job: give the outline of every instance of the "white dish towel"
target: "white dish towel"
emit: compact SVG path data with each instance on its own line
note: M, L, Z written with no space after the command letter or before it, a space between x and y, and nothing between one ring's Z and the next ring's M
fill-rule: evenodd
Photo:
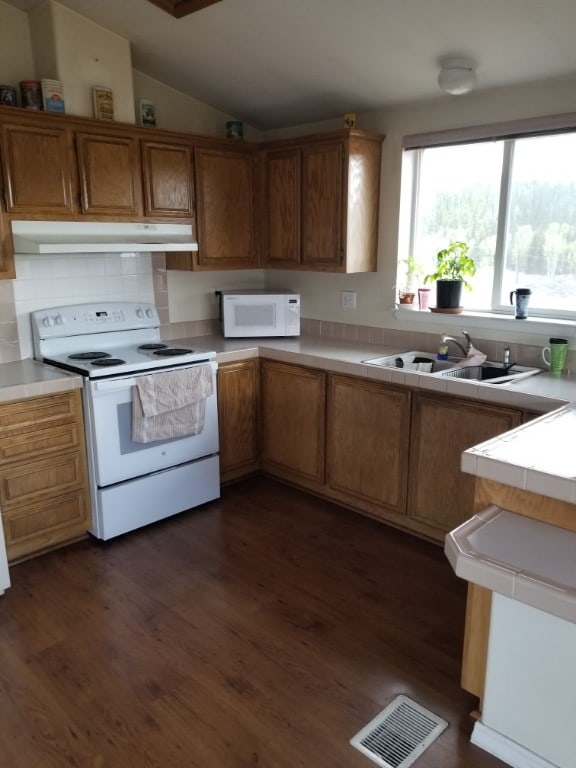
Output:
M132 403L132 441L142 443L184 436L198 434L203 431L204 423L206 398L213 393L211 365L206 365L166 372L161 372L138 377L133 388Z

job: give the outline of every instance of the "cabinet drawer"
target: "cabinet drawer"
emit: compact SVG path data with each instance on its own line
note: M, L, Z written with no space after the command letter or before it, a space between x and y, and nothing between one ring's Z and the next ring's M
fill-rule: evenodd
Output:
M32 459L36 459L45 455L77 447L80 443L79 426L75 423L68 423L58 426L50 426L30 432L13 435L8 439L0 440L0 465L9 462Z
M39 425L43 423L48 425L69 420L77 420L82 421L79 405L80 395L75 393L64 393L56 395L51 395L47 397L35 398L14 402L0 406L0 441L6 432L12 434L18 431L37 430Z
M85 482L85 468L82 455L78 452L69 452L55 457L34 461L30 461L23 464L8 465L4 467L1 476L1 484L2 509L5 513L13 504L30 501L43 496L47 493L63 493L83 486Z
M8 512L4 511L2 515L8 556L9 560L31 554L85 534L90 526L90 515L85 494L81 489L67 494L50 497Z

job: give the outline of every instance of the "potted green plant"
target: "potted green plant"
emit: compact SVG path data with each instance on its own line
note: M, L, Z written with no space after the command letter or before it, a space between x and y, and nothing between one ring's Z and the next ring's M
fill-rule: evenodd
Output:
M471 286L467 279L474 276L476 272L476 266L474 261L469 255L469 246L463 241L452 241L448 247L437 252L436 259L436 270L425 277L425 283L436 281L436 308L441 309L449 309L456 310L461 307L462 286L471 291Z
M400 304L414 304L418 286L419 277L422 271L421 267L415 259L414 256L410 256L404 261L405 269L405 280L404 287L399 290L399 300Z

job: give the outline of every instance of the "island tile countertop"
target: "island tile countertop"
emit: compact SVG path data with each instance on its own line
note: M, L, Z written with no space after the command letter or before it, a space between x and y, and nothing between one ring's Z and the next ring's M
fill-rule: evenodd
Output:
M576 431L576 401L566 406L465 451L462 456L461 467L464 472L520 489L570 503L576 504L576 451L572 448Z

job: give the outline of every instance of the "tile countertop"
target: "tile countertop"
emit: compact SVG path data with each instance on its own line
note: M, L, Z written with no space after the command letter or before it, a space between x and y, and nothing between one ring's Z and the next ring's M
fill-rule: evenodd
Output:
M187 338L170 341L183 346L194 346L215 349L219 364L261 356L289 363L302 364L333 372L362 376L366 378L400 384L542 413L539 418L464 452L461 465L463 471L536 493L576 504L576 452L569 449L576 431L576 375L557 375L545 372L529 378L503 385L493 385L471 381L434 377L416 372L366 365L361 362L366 359L405 351L407 349L317 338L237 340L225 339L220 336L208 336L195 339Z
M369 379L414 387L542 413L541 417L501 436L465 451L462 458L462 471L576 504L576 453L568 449L576 429L576 375L557 376L546 372L533 377L503 385L497 385L447 378L438 378L416 372L362 364L364 359L405 352L404 348L303 336L293 339L225 339L218 335L191 338L170 339L171 344L215 350L220 364L261 356L289 363L302 364L332 372L361 376ZM83 388L82 377L30 359L0 364L0 402Z
M363 360L380 356L397 354L407 351L405 347L396 347L350 341L331 340L308 336L291 339L226 339L218 335L193 338L170 339L170 344L216 350L217 360L221 364L260 356L289 363L306 365L332 372L361 376L365 378L409 386L498 404L541 413L553 411L576 400L576 374L559 376L544 372L535 376L506 384L494 385L476 381L431 376L413 371L362 364Z
M576 504L576 453L573 449L574 436L576 432L576 401L557 410L465 451L462 456L461 468L465 472L537 494Z
M24 360L8 362L0 364L0 403L78 389L83 387L83 377L54 367L29 358Z

